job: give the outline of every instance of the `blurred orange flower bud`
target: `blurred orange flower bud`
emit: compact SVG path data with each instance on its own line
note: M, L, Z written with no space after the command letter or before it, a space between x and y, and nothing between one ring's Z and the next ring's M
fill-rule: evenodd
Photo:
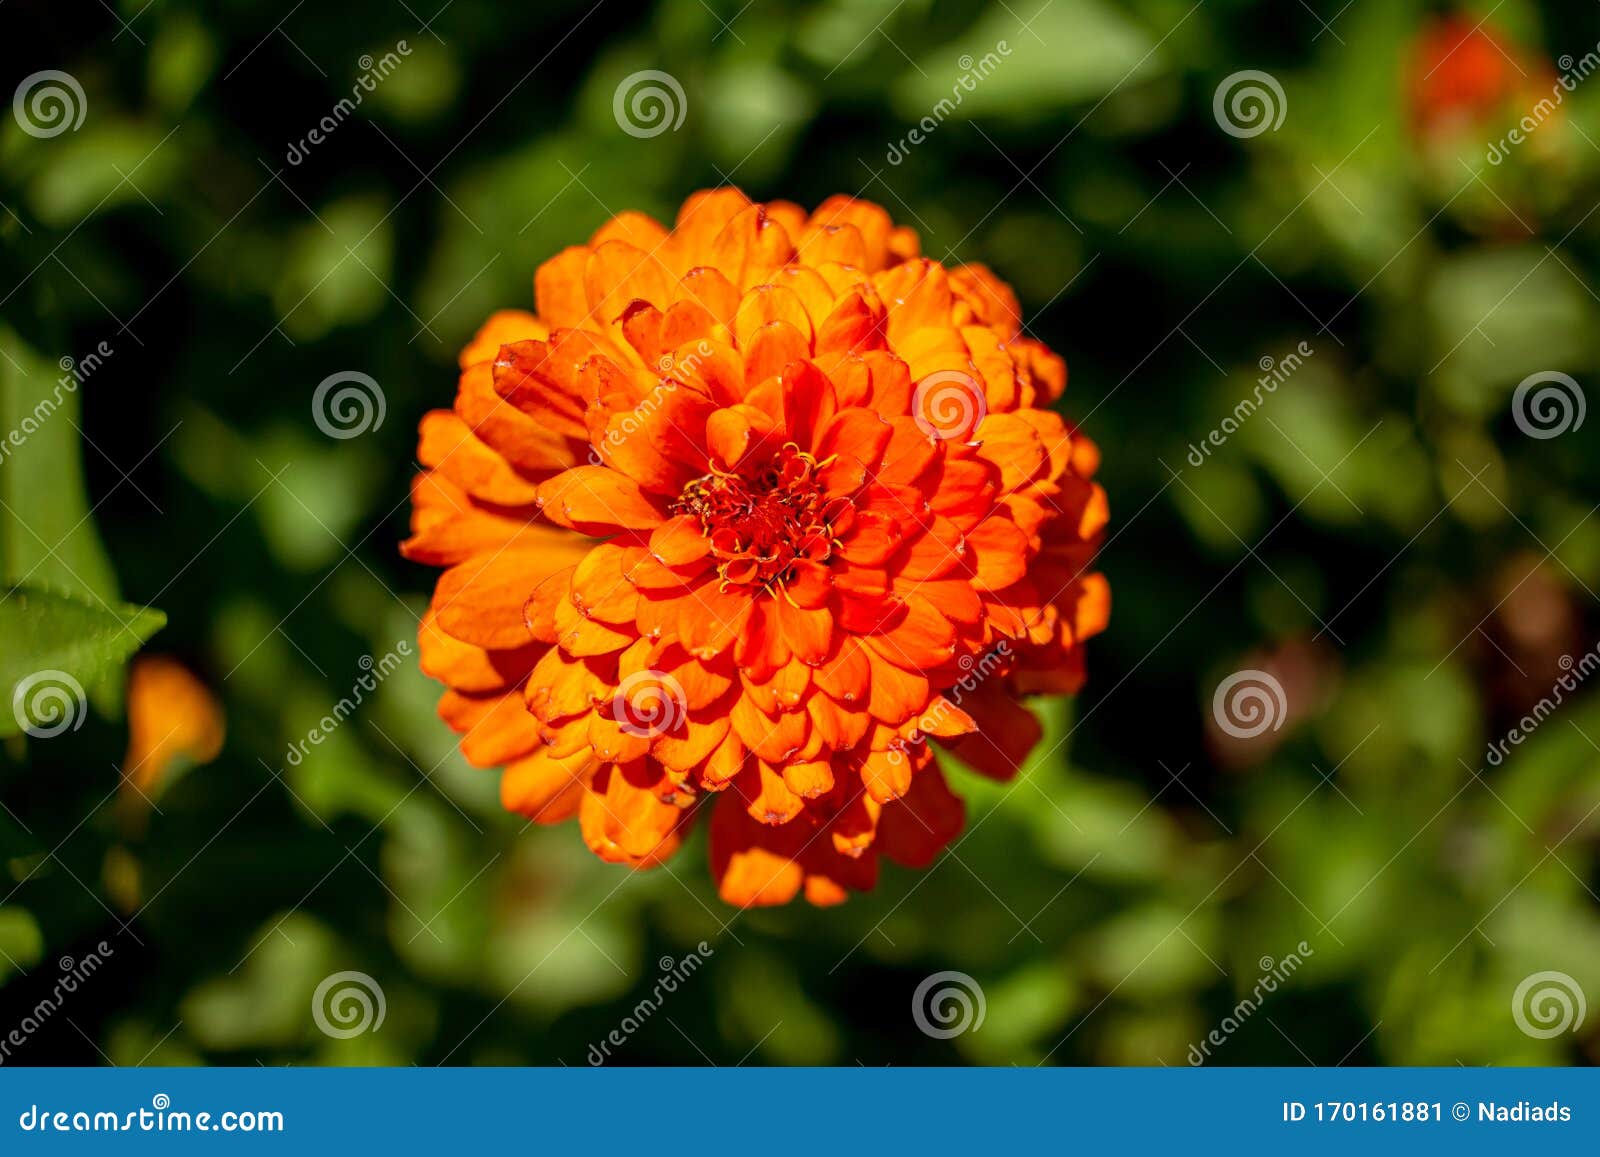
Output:
M126 788L148 797L160 788L175 760L184 759L198 765L213 761L221 751L225 733L223 713L213 693L176 659L161 654L136 658L130 673L127 691L129 742L123 768Z
M1411 119L1415 133L1425 139L1447 138L1461 131L1479 132L1510 116L1520 115L1541 95L1547 95L1554 78L1549 62L1535 53L1527 53L1482 22L1454 15L1433 20L1422 29L1413 45L1409 74Z

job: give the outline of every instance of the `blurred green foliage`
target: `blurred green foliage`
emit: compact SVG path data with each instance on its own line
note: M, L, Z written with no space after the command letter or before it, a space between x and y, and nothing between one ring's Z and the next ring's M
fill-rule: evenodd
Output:
M139 824L117 802L124 733L113 698L78 732L5 744L0 770L0 1034L22 1020L69 958L106 939L114 963L14 1055L20 1063L581 1063L674 959L708 941L709 962L619 1050L624 1063L1181 1063L1271 966L1306 943L1305 965L1212 1054L1215 1063L1555 1063L1600 1058L1600 688L1584 688L1497 767L1484 754L1598 638L1597 420L1550 439L1525 436L1510 411L1518 381L1544 370L1600 381L1600 80L1582 86L1501 165L1484 159L1505 124L1419 128L1411 92L1417 36L1441 6L1410 0L1293 4L1216 0L858 0L510 5L359 0L338 6L13 0L0 11L8 89L42 68L70 72L87 102L82 127L44 138L0 120L1 372L21 382L107 343L114 352L43 431L51 452L0 463L5 538L52 578L165 609L170 622L155 644L198 670L223 700L230 734L221 759L158 788ZM881 202L940 260L986 262L1017 287L1032 332L1066 355L1073 379L1062 406L1101 446L1114 519L1103 559L1117 605L1078 703L1041 705L1050 734L1014 785L958 772L969 832L925 875L888 870L877 891L835 910L730 911L714 897L699 837L664 870L631 876L592 858L572 829L531 830L499 809L494 777L463 764L412 661L299 764L286 756L379 657L411 640L433 576L399 561L417 417L453 397L455 352L492 308L530 304L533 269L625 208L668 217L690 190L724 182L812 205L839 191ZM1522 54L1506 60L1536 88L1552 62L1596 49L1600 20L1592 4L1507 0L1464 7ZM1288 693L1282 730L1235 741L1211 724L1213 689L1243 666L1270 670ZM987 996L983 1027L946 1041L922 1034L910 1013L916 984L942 968L970 972ZM319 1031L308 1012L318 983L341 969L370 973L387 997L382 1029L343 1040ZM1578 1030L1541 1040L1517 1029L1511 995L1541 970L1570 973L1594 1007ZM387 418L358 439L330 440L312 419L312 390L341 370L377 379ZM617 85L644 68L670 72L686 93L682 128L638 139L613 119ZM1212 100L1226 77L1266 70L1283 88L1282 126L1244 139L1220 130ZM1198 466L1188 455L1303 341L1313 352ZM889 150L1002 41L1000 64L895 164ZM409 54L295 164L290 151L401 41ZM4 665L25 661L0 605Z

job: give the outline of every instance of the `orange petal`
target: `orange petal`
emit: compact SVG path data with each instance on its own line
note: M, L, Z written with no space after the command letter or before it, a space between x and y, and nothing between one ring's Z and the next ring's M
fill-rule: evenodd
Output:
M458 690L470 693L482 693L502 691L522 683L543 649L535 645L504 651L489 651L458 640L438 628L431 607L418 626L419 666L423 673Z
M666 566L681 566L698 561L706 555L710 548L709 540L702 530L698 520L688 515L679 515L663 523L652 532L649 542L649 548L653 557Z
M666 239L667 231L660 223L646 214L626 209L606 223L591 237L590 246L597 248L609 241L622 241L640 250L653 251Z
M609 624L633 623L639 596L637 590L623 575L625 549L614 542L606 542L590 549L571 577L570 597L574 606L585 617Z
M801 814L805 807L804 799L788 786L783 775L763 759L758 759L753 767L746 769L736 786L747 802L747 812L753 818L769 826L786 824Z
M837 641L833 654L814 670L815 683L835 699L845 703L852 703L865 700L871 680L871 666L865 645L858 638L842 637Z
M782 776L785 784L791 792L806 799L814 799L831 791L834 786L834 778L830 764L826 760L809 762L789 762L782 767Z
M984 775L1003 781L1014 777L1043 732L1032 712L1017 702L995 681L986 681L962 699L962 706L977 724L976 730L945 745L961 760Z
M809 720L804 712L780 712L774 716L764 713L751 695L744 691L732 705L730 717L734 730L746 746L761 758L780 765L802 749L809 733Z
M736 467L753 445L759 444L777 427L773 416L752 406L742 404L715 411L707 421L706 434L709 452L728 470Z
M490 368L497 408L510 411L530 420L540 435L552 432L572 438L584 438L587 432L584 417L588 399L579 394L579 382L575 374L562 372L563 362L553 357L552 342L528 340L502 346ZM463 413L463 417L476 426L479 415ZM499 416L492 411L481 416L488 418Z
M436 410L424 415L419 427L420 436L417 458L422 464L437 469L467 493L486 502L507 506L531 505L537 494L537 483L518 474L505 459L475 437L465 422L454 411Z
M555 608L555 625L560 647L569 654L577 657L609 655L631 644L636 638L631 624L614 627L584 616L569 599L558 601Z
M885 803L898 798L906 793L911 785L913 774L911 759L905 752L898 750L869 752L861 761L859 773L862 783L870 797L880 803Z
M487 697L467 696L451 690L442 697L439 706L439 714L452 729L462 734L461 751L468 762L480 767L497 767L533 751L539 744L538 726L519 692Z
M597 660L576 659L557 648L550 648L539 661L530 674L525 693L528 710L541 721L548 723L588 713L612 692L610 684L596 669Z
M867 706L873 717L891 726L898 726L928 703L929 683L925 677L900 668L888 659L869 641L865 649L871 666L870 694Z
M502 804L507 810L521 814L538 823L551 824L566 820L576 814L585 791L585 784L597 761L586 748L565 757L556 756L547 748L542 747L530 755L507 765L501 777L500 790Z
M507 309L495 312L484 323L460 354L459 363L462 368L494 359L502 345L525 340L542 340L548 337L549 327L546 322L524 310Z
M880 646L885 653L893 656L895 662L910 669L925 670L937 667L955 658L955 630L950 621L936 609L932 602L920 594L912 594L903 602L907 612L891 629L872 637L874 645Z
M537 582L522 609L523 620L530 636L541 643L554 643L559 635L556 619L557 609L560 603L569 601L571 579L576 570L576 566L567 566L550 574Z
M712 714L704 718L690 718L683 730L682 736L667 734L657 736L652 743L651 755L665 767L680 771L689 771L700 766L726 741L731 725L725 713L720 715Z
M454 409L480 440L506 459L516 470L539 478L574 464L577 460L569 437L583 437L586 432L581 424L568 419L558 423L541 424L501 397L495 390L493 363L480 363L465 370L461 376Z
M788 600L779 598L769 604L775 612L783 639L795 658L804 663L813 664L822 663L828 654L833 634L833 615L826 607L811 609L791 604Z
M634 300L643 300L663 310L670 306L675 279L656 256L624 241L608 240L594 247L584 268L584 286L591 320L604 326L618 319L627 305Z
M884 805L877 826L876 846L892 859L905 866L919 869L928 867L937 855L963 828L965 817L965 805L950 789L938 766L931 763L915 773L909 790L896 801Z
M753 332L744 346L747 392L758 384L778 377L788 365L809 357L812 350L807 336L790 323L781 320L765 324Z
M535 275L535 297L539 315L550 325L556 327L569 327L581 324L589 313L582 277L590 255L588 247L573 245L540 266Z
M981 589L1000 590L1022 579L1028 570L1029 546L1027 537L1014 522L997 515L988 518L967 532L966 540L975 564L974 585Z
M717 801L710 828L710 852L712 872L718 883L719 894L725 902L742 907L769 906L787 903L800 893L805 873L796 859L798 833L785 828L772 829L748 817L740 799L726 799Z
M438 472L428 472L414 477L412 489L412 535L400 545L402 555L411 560L437 566L448 566L465 561L475 555L498 552L532 529L527 517L480 506L458 487ZM540 528L539 534L550 529Z
M598 856L612 862L633 863L659 857L676 834L685 810L662 799L662 794L671 795L674 789L664 776L646 771L641 760L637 765L601 764L580 806L580 820L585 840Z
M794 290L780 285L765 284L756 286L744 295L736 314L733 327L736 341L741 348L748 348L757 329L771 322L785 321L803 336L808 354L813 336L813 322L798 294Z
M865 710L847 710L826 694L812 694L806 698L806 709L815 731L831 751L846 751L856 746L867 732L872 719Z
M1080 642L1105 630L1109 623L1111 607L1111 597L1109 585L1103 574L1096 573L1085 576L1078 586L1071 604L1071 628L1073 641Z
M536 586L564 559L552 559L548 551L536 553L508 550L493 555L477 557L447 570L439 578L433 607L439 628L457 639L490 650L511 650L529 645L533 641L523 617L523 607Z
M561 525L601 535L625 529L651 529L666 520L661 507L631 479L620 473L602 466L580 466L558 474L540 486L538 503L545 516Z
M701 658L711 658L727 649L738 636L750 614L753 598L747 589L731 586L723 591L716 582L706 582L693 589L690 594L679 602L679 637L684 647Z

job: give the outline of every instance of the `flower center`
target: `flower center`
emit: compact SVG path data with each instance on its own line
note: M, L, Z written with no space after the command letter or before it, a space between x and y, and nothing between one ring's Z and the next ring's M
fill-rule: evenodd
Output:
M836 545L832 529L851 504L845 497L828 498L817 476L827 464L788 442L752 474L711 472L689 483L674 505L674 511L698 518L724 583L780 589L792 576L792 569L799 560L827 561Z

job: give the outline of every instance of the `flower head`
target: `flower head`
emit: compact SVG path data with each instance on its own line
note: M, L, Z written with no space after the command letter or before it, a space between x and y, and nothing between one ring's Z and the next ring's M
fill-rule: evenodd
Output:
M1431 19L1422 29L1411 48L1410 75L1410 113L1414 128L1424 139L1447 139L1462 133L1475 139L1489 128L1527 112L1540 97L1549 95L1554 78L1545 59L1520 49L1485 23L1460 14Z
M201 766L214 760L221 754L226 728L222 708L212 691L178 660L164 654L144 654L132 661L126 691L128 746L123 766L124 807L128 814L143 818L145 808L164 790L171 770L185 762Z
M423 418L409 558L445 567L421 631L421 667L449 686L440 706L471 762L501 767L504 805L544 824L577 816L586 842L601 858L638 867L662 862L702 807L711 807L711 856L722 896L733 904L832 903L875 882L879 856L922 867L961 829L963 812L926 741L933 737L983 774L1008 778L1040 735L1019 694L1076 691L1083 679L1083 641L1106 624L1109 589L1088 567L1107 516L1094 445L1046 407L1066 385L1063 361L1023 332L1013 293L981 265L950 269L918 255L918 239L875 205L837 196L812 212L723 189L690 197L672 229L628 212L539 268L535 312L496 313L464 351L456 407Z

